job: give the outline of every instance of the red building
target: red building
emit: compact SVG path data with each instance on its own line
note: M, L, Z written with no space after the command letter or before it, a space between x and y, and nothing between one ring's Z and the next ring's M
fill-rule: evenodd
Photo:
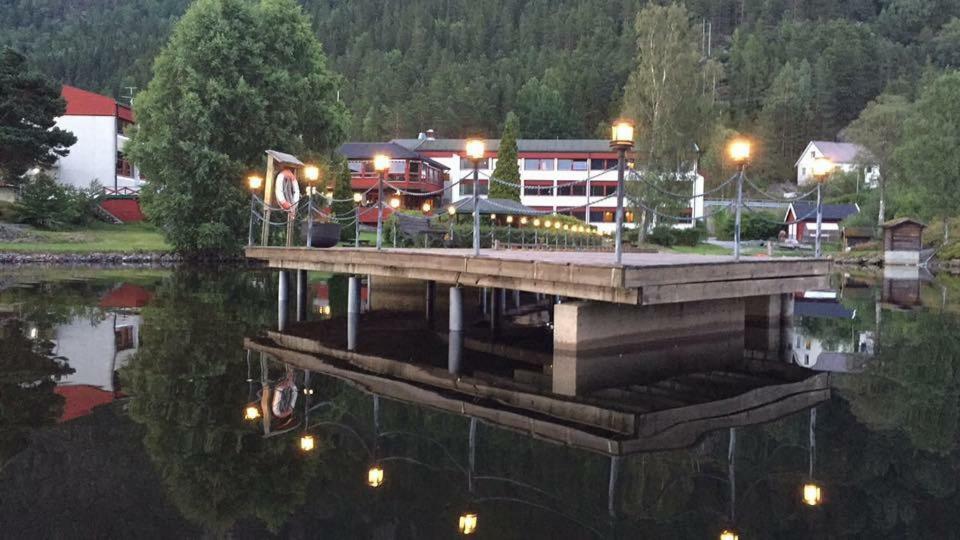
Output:
M384 186L385 210L383 215L388 216L393 212L389 201L394 198L400 201L399 209L422 210L426 202L431 209L438 207L443 198L442 190L448 178L448 167L437 161L395 143L370 143L354 142L343 144L338 150L348 161L352 177L351 186L354 192L364 194L363 206L375 208L377 203L379 174L373 167L373 157L380 154L390 157L390 169L386 174ZM377 219L375 211L363 213L361 220L364 223L375 223ZM402 192L432 194L427 196L409 195Z

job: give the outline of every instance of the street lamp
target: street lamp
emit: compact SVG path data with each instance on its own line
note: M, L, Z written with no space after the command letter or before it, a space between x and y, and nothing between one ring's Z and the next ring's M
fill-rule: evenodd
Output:
M308 452L315 450L315 438L311 435L302 435L299 441L301 451Z
M804 503L809 506L818 506L822 501L822 488L813 482L810 482L803 485L802 490L802 499Z
M244 419L250 421L257 420L260 416L260 408L253 404L245 406L244 413Z
M376 154L373 159L374 170L378 173L378 195L377 204L378 208L377 223L377 231L376 246L377 250L382 250L383 214L383 187L385 174L390 169L390 158L382 154Z
M744 174L745 167L750 158L751 150L751 144L748 140L740 138L733 141L729 144L728 152L731 159L738 168L737 197L737 201L735 218L734 241L734 256L735 260L739 261L740 255L740 246L742 211L742 197Z
M363 194L358 192L357 192L353 194L353 200L356 204L360 204L363 200Z
M309 182L314 182L318 180L320 175L320 172L318 167L314 165L306 165L303 169L304 178Z
M251 200L250 215L248 229L248 245L253 246L253 239L254 217L256 213L256 194L262 187L264 182L263 178L257 175L251 175L247 177L247 183L251 193ZM265 222L264 227L269 227Z
M720 535L720 540L739 540L739 535L735 530L731 529L724 529Z
M390 203L391 208L396 209L400 207L401 205L401 201L399 196L395 195L390 199L389 205Z
M432 210L432 206L430 202L428 201L424 202L421 208L423 213L428 213Z
M461 535L471 535L476 531L478 524L478 514L471 512L467 512L459 516L458 529Z
M612 125L610 147L618 152L617 206L616 211L615 261L618 265L622 264L622 241L624 189L624 180L626 160L626 152L634 147L634 125L627 120L618 120Z
M367 483L370 487L376 488L381 486L384 481L384 470L378 465L374 465L368 470L368 474Z
M823 157L819 157L814 160L813 169L813 174L817 187L816 229L815 248L815 257L819 258L822 254L821 249L822 217L822 185L828 180L834 169L834 164L829 158Z
M474 220L473 241L474 255L478 257L480 252L479 185L479 165L485 154L485 144L483 140L479 139L470 139L466 141L465 148L467 156L473 161L474 170L473 179L473 204Z

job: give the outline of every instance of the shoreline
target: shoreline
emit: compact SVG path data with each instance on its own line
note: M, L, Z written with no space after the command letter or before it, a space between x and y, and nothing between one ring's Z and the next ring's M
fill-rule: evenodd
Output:
M5 252L0 251L0 268L33 265L68 266L137 266L172 267L184 264L204 266L209 265L216 265L257 266L243 256L225 257L207 257L196 259L188 259L176 254L168 252L153 252L133 253L111 252L75 253L39 253Z

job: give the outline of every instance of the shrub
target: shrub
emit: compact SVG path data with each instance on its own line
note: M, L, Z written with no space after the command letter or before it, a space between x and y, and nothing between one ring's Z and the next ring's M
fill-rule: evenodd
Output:
M664 225L659 225L654 228L650 234L648 234L647 239L651 243L667 247L676 245L689 246L695 246L699 244L703 238L704 232L702 227L695 227L687 229L678 229Z
M41 228L61 228L67 226L80 226L88 224L93 218L93 208L98 202L99 188L96 184L85 190L59 184L50 176L43 174L37 176L23 188L20 199L16 205L17 221Z
M784 227L780 216L769 212L753 211L744 211L741 220L741 240L765 240L775 238ZM717 237L723 240L732 240L734 235L735 213L728 211L724 211L716 214L715 221Z

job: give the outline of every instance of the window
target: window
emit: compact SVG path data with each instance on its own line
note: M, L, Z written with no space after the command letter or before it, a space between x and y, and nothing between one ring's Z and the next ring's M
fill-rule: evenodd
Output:
M590 169L596 171L615 170L618 166L618 159L590 159Z
M420 170L420 162L414 161L409 161L409 172L412 177L419 176Z
M363 171L363 161L352 160L348 162L348 166L351 174L361 175Z
M553 181L524 181L524 195L533 196L552 196L554 192L553 187Z
M526 158L524 161L524 170L533 170L550 171L554 170L554 159L536 159Z
M391 160L390 165L389 174L404 174L406 171L406 161L402 160Z
M558 196L586 196L586 184L583 182L576 183L572 182L558 182L557 193Z
M611 210L595 209L590 210L590 223L610 223L614 222L614 212Z
M117 133L120 135L125 135L125 132L128 127L133 125L131 122L118 118L116 123L117 129Z
M557 159L557 170L563 170L586 171L588 165L586 159Z
M463 170L472 170L474 167L473 161L471 159L464 157L460 157L460 168ZM479 168L484 170L489 169L489 158L485 158L479 161Z
M134 348L134 326L130 325L126 326L122 326L115 328L114 332L115 336L115 348L117 352L128 350Z
M613 195L616 193L616 184L603 184L591 183L591 196L598 197L603 197Z
M116 157L116 174L120 176L128 177L133 178L133 168L130 162L126 160L122 152L117 152Z

